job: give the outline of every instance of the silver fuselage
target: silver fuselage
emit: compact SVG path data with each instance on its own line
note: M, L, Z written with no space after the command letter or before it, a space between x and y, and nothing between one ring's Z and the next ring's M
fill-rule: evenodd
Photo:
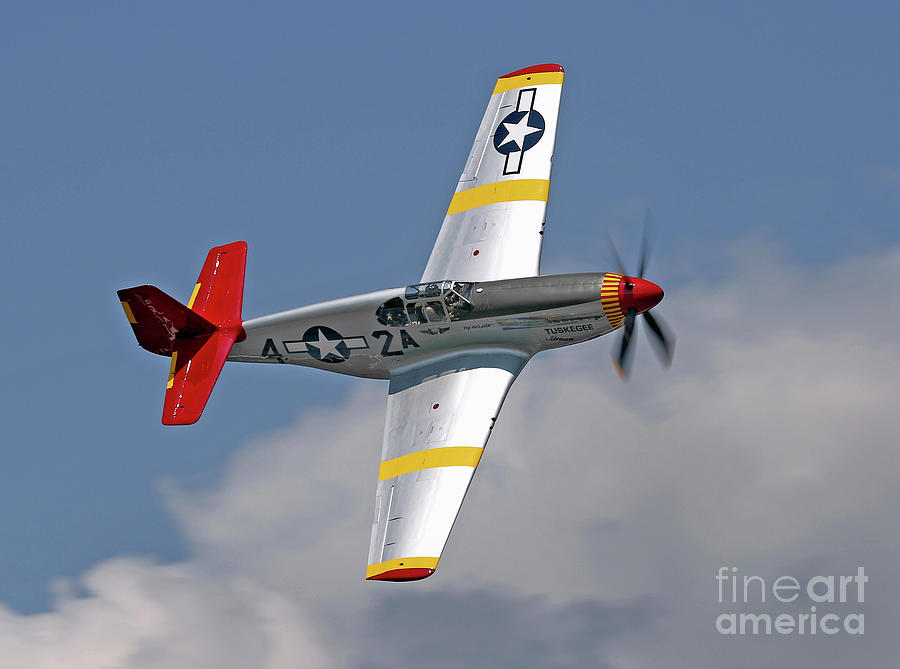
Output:
M237 362L282 363L313 367L354 376L372 378L390 378L391 372L440 353L486 348L509 349L531 356L541 351L590 340L614 330L599 301L604 272L540 276L467 284L469 308L466 314L450 319L450 309L438 310L437 318L423 323L411 322L404 317L405 324L386 323L375 315L380 306L402 300L409 307L409 288L388 289L316 304L245 321L243 327L247 337L234 345L228 360ZM433 308L428 319L436 316Z

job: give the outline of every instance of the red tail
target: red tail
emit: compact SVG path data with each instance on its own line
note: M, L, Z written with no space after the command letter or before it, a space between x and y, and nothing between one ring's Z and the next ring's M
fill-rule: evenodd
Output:
M152 352L172 357L165 398L162 422L167 425L192 424L199 419L234 342L244 339L241 314L247 244L241 241L211 249L199 277L187 307L153 286L141 286L117 291L140 346Z

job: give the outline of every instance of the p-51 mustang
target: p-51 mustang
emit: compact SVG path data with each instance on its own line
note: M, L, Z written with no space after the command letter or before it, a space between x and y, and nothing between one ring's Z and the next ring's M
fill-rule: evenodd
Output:
M643 314L665 361L672 360L672 339L648 311L664 297L660 287L643 279L646 244L637 277L626 276L620 260L617 272L539 276L539 264L553 150L564 71L559 65L544 63L499 77L420 283L335 300L244 321L241 312L247 243L237 242L211 249L186 307L149 284L117 291L140 347L171 358L162 422L170 426L197 422L225 361L303 365L360 377L390 380L366 579L409 582L433 574L507 392L527 361L538 352L593 339L625 326L615 363L621 375L626 375L636 315Z

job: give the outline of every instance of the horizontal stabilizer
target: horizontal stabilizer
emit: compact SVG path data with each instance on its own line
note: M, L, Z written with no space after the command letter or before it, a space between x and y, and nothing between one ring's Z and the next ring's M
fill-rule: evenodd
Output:
M211 249L199 276L189 303L190 308L218 327L240 327L242 320L241 315L247 247L246 242L240 241Z
M168 425L183 425L195 423L200 417L238 333L231 331L217 331L198 348L189 344L181 351L176 350L173 354L164 402L162 423Z

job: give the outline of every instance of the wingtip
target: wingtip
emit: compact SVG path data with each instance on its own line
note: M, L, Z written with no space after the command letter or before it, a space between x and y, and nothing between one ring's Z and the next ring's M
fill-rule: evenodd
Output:
M366 580L374 580L393 581L397 582L421 580L433 574L439 562L439 557L403 557L368 565L366 571Z
M500 79L529 74L545 72L557 72L564 73L564 69L561 65L553 63L545 63L521 69L501 76Z
M401 582L421 580L428 577L434 573L436 569L428 568L407 568L405 569L395 569L371 576L367 576L367 580L376 580L397 582Z

